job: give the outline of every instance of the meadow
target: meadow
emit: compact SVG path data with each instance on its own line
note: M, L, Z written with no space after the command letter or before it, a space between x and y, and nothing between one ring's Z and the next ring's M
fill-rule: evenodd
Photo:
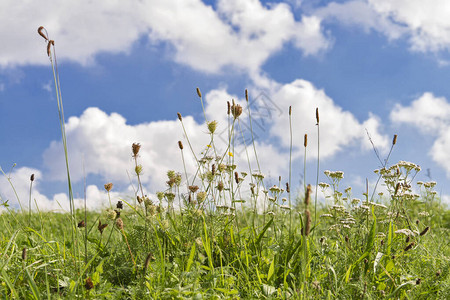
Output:
M308 149L308 136L304 136L305 160L308 151L318 151L317 169L307 171L318 175L316 182L291 186L291 163L287 180L279 179L277 184L268 186L260 167L237 166L233 155L236 141L242 137L239 124L243 110L247 109L248 122L252 124L250 106L242 107L230 99L223 111L228 115L228 146L220 152L215 144L217 122L205 120L205 134L210 135L210 142L202 153L193 152L188 133L184 130L182 113L177 113L186 140L177 142L181 155L180 170L161 170L167 173L166 189L162 191L146 191L141 183L140 177L145 168L139 161L141 146L138 140L130 146L130 155L134 158L130 168L136 180L135 194L126 199L115 199L109 195L114 183L105 183L105 198L109 206L102 211L74 208L70 171L67 166L70 212L58 213L10 208L7 199L1 199L0 256L0 294L3 299L270 299L450 299L450 214L434 189L436 182L414 181L420 167L414 163L402 161L390 164L389 157L394 150L398 135L394 135L388 157L379 159L381 167L375 171L379 181L372 187L366 181L366 191L361 195L354 195L350 186L342 190L340 183L344 176L343 172L324 170L320 163L320 143L317 149ZM54 77L62 137L67 165L70 152L66 145L64 114L53 42L41 26L38 33L46 40ZM189 155L196 160L195 176L187 176L185 158ZM253 140L245 146L246 153L253 153L257 159L257 148ZM30 175L30 199L16 199L22 202L31 201L34 176ZM316 131L320 132L320 111L316 109ZM328 182L318 182L319 172L323 172ZM197 94L203 106L202 92L197 88ZM327 202L319 201L323 194ZM288 114L291 125L291 109ZM292 140L292 125L289 130Z

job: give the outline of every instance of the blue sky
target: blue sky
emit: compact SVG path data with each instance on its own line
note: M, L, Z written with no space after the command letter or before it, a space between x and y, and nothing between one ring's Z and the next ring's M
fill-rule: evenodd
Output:
M306 182L315 183L316 146L315 107L321 111L321 170L342 170L346 175L341 187L352 186L357 197L363 192L366 177L372 185L377 180L372 171L380 165L365 134L367 128L382 156L387 155L394 133L399 137L390 160L392 164L402 160L411 161L423 167L416 180L437 180L437 190L448 203L450 192L447 184L450 174L450 108L449 22L450 2L443 0L430 0L426 6L421 0L285 1L233 0L229 1L128 1L123 3L78 1L65 2L45 1L25 5L8 0L0 3L0 35L5 43L0 49L0 166L10 176L22 199L28 199L30 173L37 173L33 196L41 207L56 209L61 205L67 207L66 186L56 101L45 41L37 34L37 28L43 24L56 43L65 112L71 169L77 198L83 198L83 159L87 175L88 200L94 208L106 201L102 185L113 181L116 198L133 195L126 172L133 169L130 151L132 142L142 143L141 163L144 167L144 184L149 195L164 189L165 172L169 169L183 170L177 140L185 141L176 113L182 113L198 154L208 142L202 109L194 88L199 87L203 93L208 120L216 119L221 127L226 125L226 101L233 99L245 106L244 89L248 89L255 113L257 147L267 183L275 183L279 175L286 179L289 154L288 106L293 106L294 144L293 181L298 182L303 176L303 135L307 132L309 139ZM4 177L0 183L0 196L18 205ZM244 172L248 170L244 151L238 151L236 158ZM271 113L263 112L263 105L270 105ZM187 162L192 171L194 164L190 156ZM327 181L321 172L319 181Z

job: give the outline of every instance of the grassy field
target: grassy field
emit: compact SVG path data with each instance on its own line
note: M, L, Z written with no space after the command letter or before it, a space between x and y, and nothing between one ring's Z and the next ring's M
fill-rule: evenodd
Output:
M205 129L210 136L210 143L202 153L193 153L189 138L189 132L185 132L186 141L178 143L184 168L167 172L166 191L145 191L139 178L145 168L139 162L140 144L135 142L129 149L135 161L130 165L137 182L136 193L127 199L110 198L113 183L104 184L109 207L102 212L74 209L69 168L67 172L71 210L65 214L11 209L4 198L0 201L5 211L0 215L0 296L6 299L56 299L60 298L107 299L450 299L450 214L434 190L435 182L415 182L414 178L421 168L412 163L402 161L388 165L388 158L379 160L383 167L376 171L379 179L375 187L367 187L363 195L353 195L351 188L341 189L339 184L345 174L339 171L323 171L328 181L291 188L290 179L268 187L258 164L257 171L240 172L249 166L235 166L234 143L240 137L239 124L243 108L233 102L228 102L228 145L226 151L218 152L214 142L217 123L213 121L205 122ZM64 120L56 59L51 50L53 45L41 28L40 33L48 42L48 52L53 67L63 143L67 160L70 150L66 146ZM195 176L186 181L184 159L188 155L195 157L197 167ZM257 153L256 144L248 144L245 151ZM184 130L182 114L178 114L180 125ZM318 109L316 117L318 133L320 129ZM202 93L197 88L197 93L203 106ZM392 141L391 152L395 147L397 136ZM324 194L327 202L317 201ZM30 195L34 178L30 177ZM145 193L155 193L155 197L147 197ZM305 155L307 151L307 138L305 134ZM319 172L319 156L317 168L317 179ZM320 148L308 150L320 152Z

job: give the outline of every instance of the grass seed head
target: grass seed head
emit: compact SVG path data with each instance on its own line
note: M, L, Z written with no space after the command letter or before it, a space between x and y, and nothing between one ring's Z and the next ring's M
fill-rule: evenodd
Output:
M395 134L393 138L392 146L393 145L395 145L397 141L397 134Z
M217 127L217 121L213 120L215 121L208 122L207 125L208 129L211 134L215 134L214 133Z
M242 108L239 104L235 104L233 99L233 105L231 107L231 112L234 118L235 119L239 118L239 117L242 113Z
M178 145L180 150L183 150L183 145L181 141L178 141Z
M132 146L133 157L136 158L140 150L141 146L139 143L133 143Z
M35 178L35 174L31 174L30 179L31 182L33 182Z
M289 116L291 116L292 110L292 106L289 106Z
M38 29L38 34L42 37L47 41L48 41L48 37L47 36L43 31L46 29L42 26L41 25Z
M429 230L430 228L428 225L422 232L421 231L419 235L421 236L425 235Z
M50 58L51 54L51 46L54 46L54 42L55 41L52 40L48 41L47 48L47 54Z
M286 182L286 192L289 193L290 193L290 187L288 182Z
M202 95L200 90L197 86L196 90L198 97L202 98Z
M310 232L311 218L310 211L308 210L306 210L305 213L306 218L305 223L305 232L304 230L305 236L308 236Z
M307 147L307 143L308 139L307 138L307 134L305 134L304 137L304 147L306 148Z
M23 248L22 253L22 260L26 260L27 258L27 249L25 248Z
M181 122L182 120L182 116L178 111L177 113L178 118Z
M310 184L308 184L305 195L305 204L307 207L310 203L310 196L312 189Z
M247 88L246 90L245 88L245 96L247 103L249 101L248 92Z
M319 125L319 110L317 106L316 111L316 123L317 121L316 125Z
M110 192L113 187L113 183L108 183L104 185L105 190L108 192Z

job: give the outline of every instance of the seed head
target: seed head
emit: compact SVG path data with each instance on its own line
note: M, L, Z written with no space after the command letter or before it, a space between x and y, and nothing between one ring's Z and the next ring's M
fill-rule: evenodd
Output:
M178 118L181 122L182 120L182 116L178 111L177 113Z
M233 114L234 119L236 119L241 115L242 111L242 107L238 104L233 104L231 108L232 116Z
M190 192L194 193L200 188L196 185L192 186L189 186L189 188Z
M118 218L115 223L115 224L118 229L123 230L124 224L122 219L120 218Z
M143 169L142 165L137 165L135 168L135 172L138 176L139 175L141 174Z
M197 200L200 204L202 202L206 199L207 193L203 191L199 192L197 194Z
M178 145L180 150L183 150L183 145L181 141L178 141Z
M47 53L50 58L51 55L51 46L54 46L54 42L55 41L52 40L48 41L47 48Z
M202 95L200 90L197 86L196 91L197 91L197 95L201 98L202 98Z
M116 208L119 209L123 209L123 202L119 200L117 203Z
M94 286L93 282L91 278L92 277L88 277L85 281L85 287L87 290L91 290Z
M78 222L78 226L77 224L78 228L82 228L86 227L85 222L83 219L82 221Z
M108 183L104 185L105 190L108 192L110 192L113 187L113 183Z
M30 177L30 181L33 182L35 178L35 176L33 173Z
M290 193L290 187L288 182L286 182L286 192L289 193Z
M311 218L309 210L306 210L305 213L306 217L305 224L305 232L304 230L305 236L308 236L310 232Z
M305 195L305 205L308 206L310 202L310 197L311 191L312 189L310 184L308 184Z
M315 125L319 125L319 110L320 109L316 108L316 120L317 124Z
M420 231L420 236L421 236L425 235L429 230L430 228L428 225L421 233Z
M138 143L133 143L132 146L133 157L136 158L138 154L141 147L142 146Z
M397 141L397 134L395 134L393 138L393 140L392 144L395 145Z
M292 110L292 106L289 106L289 116L291 116Z
M238 172L236 172L234 173L236 184L239 184L239 176Z
M100 220L99 221L98 229L102 235L104 229L109 225L107 224L102 224Z
M248 92L247 88L246 90L245 88L245 96L247 103L249 101Z
M213 120L215 121L208 122L207 125L209 131L212 135L215 131L217 126L217 121Z
M227 115L230 115L230 110L231 108L230 103L231 102L227 101Z
M43 37L46 41L48 41L48 37L42 32L46 29L42 26L41 25L38 29L38 34Z
M220 192L221 191L224 189L224 185L222 181L220 181L217 186L217 188Z
M23 248L22 253L22 260L26 260L27 258L27 249L25 248Z
M405 252L409 250L414 246L414 242L411 242L407 247L406 246L404 250Z

